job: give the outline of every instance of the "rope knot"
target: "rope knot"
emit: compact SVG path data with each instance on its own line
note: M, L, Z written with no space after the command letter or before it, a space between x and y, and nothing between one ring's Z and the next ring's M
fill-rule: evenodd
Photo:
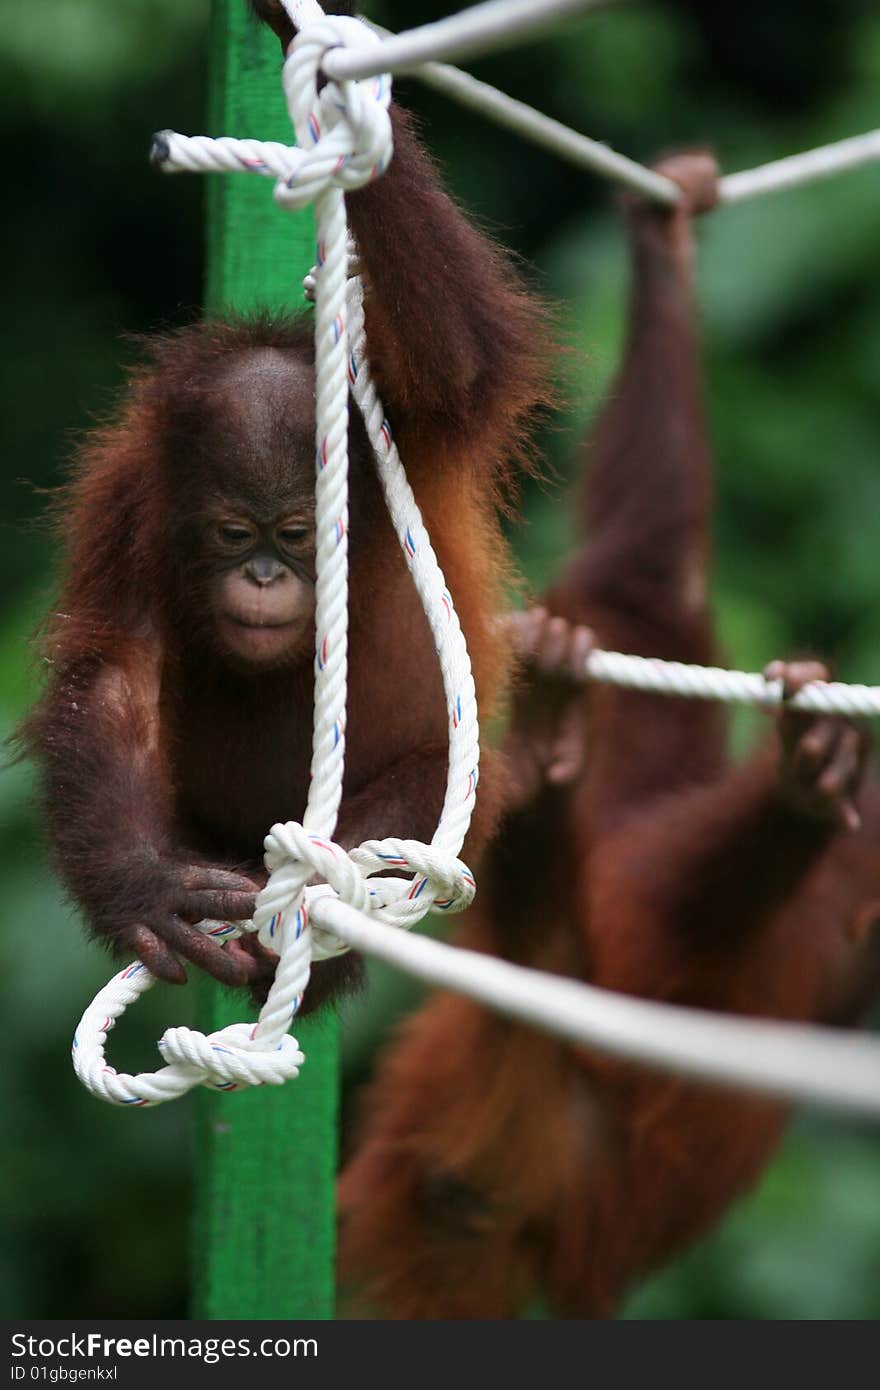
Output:
M236 1023L208 1035L183 1027L174 1027L167 1029L158 1045L165 1062L193 1068L198 1074L193 1076L191 1084L202 1084L218 1090L232 1090L239 1086L278 1085L297 1076L305 1057L290 1034L282 1036L276 1047L269 1051L256 1040L254 1025Z
M365 878L370 879L370 912L387 924L404 928L412 926L430 911L456 913L465 910L474 898L476 887L473 873L460 859L431 845L415 840L387 839L366 841L351 853L351 858ZM393 869L412 875L411 879L370 877L377 874L386 874Z
M435 847L416 840L389 839L368 841L348 852L332 841L307 832L297 821L274 826L265 841L265 863L270 872L270 880L259 896L253 924L263 944L277 951L284 917L296 907L297 919L292 933L298 939L309 924L308 904L330 892L349 905L394 927L410 928L431 911L456 913L468 908L475 894L475 880L469 868L461 860ZM336 935L311 924L311 958L320 959L343 953L348 948ZM321 883L303 891L307 877L320 877Z
M387 73L359 81L326 81L319 91L322 61L329 50L339 47L373 47L381 41L362 21L347 16L329 16L302 29L292 43L282 72L288 109L303 156L296 169L277 182L274 196L281 207L302 208L330 186L345 190L360 187L381 175L389 163L393 149L390 117L391 79Z
M343 901L359 911L369 911L369 892L363 875L349 854L332 840L309 832L297 821L274 825L264 841L264 862L272 875L259 897L253 922L262 944L278 951L278 937L283 915L295 906L302 920L294 925L294 937L300 936L308 923L308 912L299 902L306 882L311 877L320 879L322 883L309 891L309 899L318 893L331 891ZM311 930L311 954L316 960L341 953L349 948L336 937L312 925Z

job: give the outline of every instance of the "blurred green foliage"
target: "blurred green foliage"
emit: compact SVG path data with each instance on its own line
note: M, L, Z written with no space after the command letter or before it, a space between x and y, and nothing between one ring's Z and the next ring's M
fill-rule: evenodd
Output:
M0 84L8 214L0 230L6 275L0 565L5 603L0 628L0 721L9 733L33 694L26 642L52 591L55 542L34 522L46 505L40 491L60 480L73 434L107 409L133 349L123 336L185 321L196 313L201 291L201 180L158 178L145 163L152 129L204 130L207 0L45 0L38 6L6 6L0 34ZM832 655L844 677L880 683L875 594L879 570L874 529L880 506L880 284L875 273L880 232L880 170L875 168L717 213L704 225L701 264L708 396L718 459L716 605L730 660L750 668L803 645ZM103 1108L80 1091L65 1062L68 1040L82 1006L107 975L107 961L80 935L47 870L26 767L14 766L0 780L5 929L0 939L5 1061L0 1078L6 1181L0 1195L0 1309L6 1317L169 1316L185 1312L190 1166L188 1104L133 1114ZM674 143L712 142L725 169L739 169L878 125L880 14L870 0L813 0L793 14L783 0L742 0L735 10L691 2L617 5L567 24L553 36L473 66L478 75L640 159ZM624 310L624 255L607 188L402 79L397 92L421 113L426 136L459 196L522 255L538 287L558 301L565 335L574 347L570 409L544 439L560 484L527 492L527 524L516 537L530 582L539 587L553 572L570 537L566 490L574 444L618 361ZM627 1316L650 1318L872 1318L880 1315L880 1143L875 1129L810 1115L797 1123L757 1193L737 1207L716 1234L633 1296ZM418 989L378 968L369 994L347 1011L346 1094L368 1070L371 1052ZM186 992L165 992L139 1006L114 1045L114 1062L133 1069L156 1064L151 1040L188 1012ZM453 9L435 0L377 0L370 14L397 29Z

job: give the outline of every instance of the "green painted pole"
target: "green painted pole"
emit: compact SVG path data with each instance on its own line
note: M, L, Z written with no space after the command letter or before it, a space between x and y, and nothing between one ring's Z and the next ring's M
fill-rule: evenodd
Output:
M196 1197L191 1278L193 1317L204 1319L327 1319L333 1316L334 1266L334 1181L337 1147L338 1041L335 1017L295 1023L294 1032L307 1059L300 1076L281 1087L264 1087L223 1095L201 1090L196 1101ZM207 305L214 314L263 307L286 310L303 306L302 278L314 261L313 216L279 211L273 202L271 181L243 176L209 175ZM293 137L280 89L280 52L276 38L249 18L244 0L213 0L210 49L211 79L210 133L292 142ZM242 1001L206 981L202 986L199 1026L207 1033L242 1018Z

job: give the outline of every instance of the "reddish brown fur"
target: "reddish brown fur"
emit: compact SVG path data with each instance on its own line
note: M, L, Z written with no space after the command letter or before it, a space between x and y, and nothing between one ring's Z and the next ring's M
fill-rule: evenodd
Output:
M131 947L133 926L157 904L185 917L174 867L193 862L244 869L259 882L263 837L274 821L302 816L311 750L313 656L257 677L220 660L205 604L198 549L199 528L216 496L244 496L252 509L302 501L312 490L314 422L308 387L312 351L309 321L260 319L236 323L208 322L153 340L147 365L134 372L119 417L86 440L57 512L68 553L60 601L47 626L48 690L22 735L42 766L50 833L60 874L99 937ZM542 311L517 280L504 255L474 230L441 188L405 114L395 109L396 155L382 183L350 196L349 209L367 276L367 329L374 374L468 639L482 710L492 712L506 684L510 657L494 622L510 562L499 524L536 410L547 400L548 343ZM442 803L447 762L447 712L429 631L383 505L360 421L351 424L352 473L350 662L346 776L337 837L345 844L390 834L430 839ZM496 818L500 785L488 758L468 853L485 839ZM313 1008L340 965L321 965L306 1000ZM218 955L193 958L217 973Z
M756 1179L772 1153L786 1119L784 1106L663 1076L579 1050L487 1013L466 999L440 995L409 1020L365 1096L363 1133L341 1180L343 1276L373 1308L397 1318L510 1318L538 1291L561 1317L610 1317L632 1281L693 1241ZM727 763L725 720L716 706L595 687L582 697L588 737L585 771L571 787L545 786L534 800L508 817L483 869L477 901L460 943L615 990L738 1013L839 1023L856 1019L880 983L880 868L876 859L880 798L875 787L864 808L865 829L850 836L796 812L780 791L777 749L768 747L741 769ZM629 210L635 277L630 334L622 372L590 443L586 514L590 538L546 600L550 610L593 627L600 646L708 664L717 658L704 592L710 505L710 461L702 415L692 293L688 218L634 207Z

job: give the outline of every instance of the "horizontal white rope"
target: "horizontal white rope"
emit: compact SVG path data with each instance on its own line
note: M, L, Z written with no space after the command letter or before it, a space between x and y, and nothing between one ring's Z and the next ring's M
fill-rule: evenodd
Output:
M447 17L404 32L382 43L381 56L341 51L328 54L323 65L326 75L334 80L370 77L383 72L398 73L409 71L430 60L480 57L532 36L555 20L609 4L612 0L486 0L486 2ZM295 22L297 0L286 0L286 6Z
M781 680L769 680L761 674L687 664L595 649L588 657L584 674L589 680L621 686L648 693L706 699L764 707L780 706L783 702L783 689ZM806 685L786 703L788 708L815 713L838 714L852 717L880 715L880 686L815 681Z
M754 1020L630 997L380 925L338 901L325 897L311 909L324 929L341 937L349 946L375 956L436 987L452 988L496 1011L578 1044L709 1082L817 1104L837 1110L880 1116L880 1043L863 1036L812 1025Z

